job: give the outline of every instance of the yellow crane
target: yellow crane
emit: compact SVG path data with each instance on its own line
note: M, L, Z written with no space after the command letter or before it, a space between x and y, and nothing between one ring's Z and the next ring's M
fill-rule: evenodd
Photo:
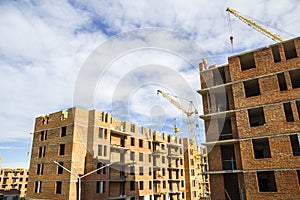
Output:
M196 128L199 127L198 123L195 123L193 116L198 114L198 112L192 101L186 100L188 99L178 97L164 92L160 90L157 90L157 95L160 94L166 99L173 105L180 110L187 116L189 136L194 142L196 138L195 139ZM188 102L189 104L187 109L186 109L176 100L173 98L179 98L184 100ZM179 130L176 126L176 120L174 120L174 132L178 134Z
M249 19L248 18L237 11L229 7L225 10L229 13L231 13L239 19L251 27L262 33L273 40L277 42L282 42L285 40L282 38L277 34L275 34L270 31L266 28L259 24L253 20ZM232 43L233 39L232 35L231 37L230 35L231 44Z

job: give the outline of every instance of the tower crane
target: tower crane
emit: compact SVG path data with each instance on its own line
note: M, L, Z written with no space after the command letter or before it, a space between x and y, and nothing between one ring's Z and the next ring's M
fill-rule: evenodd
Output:
M262 33L273 40L277 42L282 42L285 40L282 38L277 34L272 33L271 31L259 24L253 20L249 19L248 18L237 11L229 7L225 10L229 13L232 13L234 15L239 19L251 27ZM230 36L231 43L233 42L233 38L234 37Z
M196 130L195 129L199 127L198 123L195 123L193 117L193 116L198 114L198 112L195 106L192 101L172 95L168 93L166 93L160 90L157 90L157 95L161 94L161 95L178 109L182 111L187 117L188 125L188 133L193 142L194 142L196 138L195 137ZM186 109L177 101L173 98L179 98L184 100L188 102L189 104L187 109ZM178 130L175 123L174 127L174 131L175 133L179 131Z

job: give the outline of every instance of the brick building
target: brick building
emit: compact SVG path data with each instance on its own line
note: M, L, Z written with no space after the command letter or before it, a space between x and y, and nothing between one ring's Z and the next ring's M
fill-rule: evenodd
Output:
M28 170L26 169L20 168L16 169L4 168L0 168L0 190L6 191L13 190L18 190L21 198L26 196L27 187L28 175Z
M185 163L183 139L170 135L125 122L112 118L110 114L96 110L87 110L76 107L67 110L57 112L44 116L36 118L30 166L29 187L27 199L76 199L78 194L78 185L77 178L64 170L52 161L56 161L74 173L82 175L97 169L109 163L114 163L82 179L82 199L122 199L126 200L141 199L149 200L178 199L193 199L185 192L186 188Z
M187 200L209 199L209 195L208 176L206 173L207 170L206 165L206 148L200 146L196 146L194 142L190 139L185 138L184 137L183 142L184 147L188 147L184 152L184 164L185 174L186 186L185 191L187 195Z
M197 198L198 200L200 196L200 199L210 199L209 181L209 177L207 173L207 152L205 147L201 146L196 146L196 148L194 152L195 162L195 176L197 187L196 192L197 190Z
M300 199L300 192L299 188L300 176L299 120L300 115L300 38L290 40L263 48L237 55L228 58L228 64L220 66L212 66L208 68L202 63L200 67L201 90L198 91L202 95L204 112L202 118L205 122L206 138L206 145L208 149L208 158L211 192L211 199Z

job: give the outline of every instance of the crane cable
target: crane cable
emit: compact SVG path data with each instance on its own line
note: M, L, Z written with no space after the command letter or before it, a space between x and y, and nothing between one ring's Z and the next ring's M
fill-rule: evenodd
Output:
M232 49L232 53L234 53L233 40L232 28L231 23L230 13L228 11L228 17L227 18L229 31L230 39L230 41Z

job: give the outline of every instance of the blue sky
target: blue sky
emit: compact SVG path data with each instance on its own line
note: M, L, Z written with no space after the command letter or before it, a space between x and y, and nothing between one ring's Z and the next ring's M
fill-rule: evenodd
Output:
M180 126L184 127L184 116L161 97L156 96L155 89L163 89L176 95L193 99L201 112L201 100L195 91L200 88L199 83L199 74L195 63L200 62L202 58L206 57L210 64L222 64L227 62L227 57L232 55L229 39L230 34L227 18L226 7L231 7L262 23L286 39L299 36L300 30L300 4L298 0L274 0L262 1L258 0L248 1L233 0L229 1L212 0L170 1L163 0L151 1L117 1L91 0L84 3L80 1L32 1L28 0L20 1L1 0L0 5L0 103L0 155L2 159L1 167L28 167L28 153L31 142L29 133L33 131L35 117L74 106L74 91L81 69L92 59L91 55L99 49L106 47L110 48L108 52L118 52L121 46L115 46L114 41L121 42L122 48L141 45L145 47L150 46L157 47L162 46L166 49L150 48L137 49L115 57L105 69L95 88L93 106L101 110L112 112L115 117L159 129L171 130L172 124L172 118L176 117ZM235 53L270 45L273 41L231 16L231 22ZM171 31L177 34L156 35L153 39L147 30L143 35L134 35L138 29L143 30L150 27ZM193 55L192 63L187 62L181 55ZM104 54L97 62L100 66L103 60L110 58L108 54ZM187 47L190 41L197 44L195 49ZM134 34L123 34L130 31ZM198 47L202 50L198 53Z

